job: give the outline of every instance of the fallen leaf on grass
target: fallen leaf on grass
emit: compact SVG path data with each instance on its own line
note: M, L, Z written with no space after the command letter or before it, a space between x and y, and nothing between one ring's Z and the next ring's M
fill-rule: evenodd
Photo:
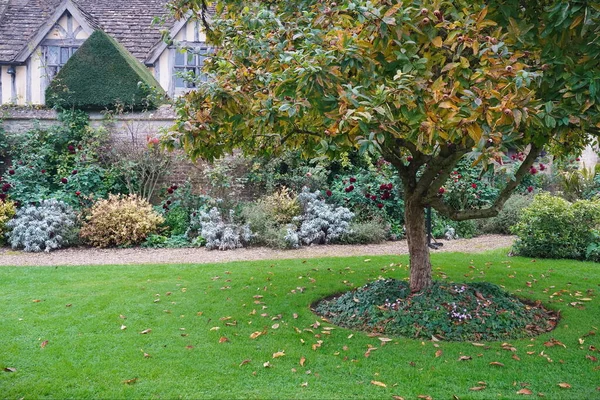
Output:
M384 383L383 382L377 381L372 380L371 383L371 384L382 387L386 387L388 386Z
M483 347L486 345L482 343L478 343L472 342L474 343L470 343L474 346L479 347Z
M152 356L149 354L144 352L143 354L144 358L149 358Z
M475 386L477 387L472 387L468 390L475 391L481 391L486 389L486 387L484 386Z
M569 389L571 388L571 385L567 383L562 382L564 383L559 383L558 386L562 388Z
M274 358L279 358L285 356L285 352L283 351L279 351L275 353L273 353L273 358L276 359Z
M34 302L32 303L38 303L42 301L38 299L36 299L32 301Z
M133 379L124 380L123 383L126 384L130 385L136 383L138 379L139 378L131 378Z
M263 367L265 368L269 368L273 366L269 363L271 362L265 362L264 364L263 362Z
M417 396L419 399L428 400L433 400L431 396L427 395L419 395Z
M501 362L493 361L495 362L490 362L489 365L492 365L497 366L504 367L504 364L500 363Z
M49 342L47 341L49 340L46 340L42 342L40 346L42 349L46 347Z
M119 318L122 319L126 319L127 317L121 314L120 316L119 314Z
M397 395L392 395L392 399L395 400L406 400L402 397Z
M437 358L442 356L443 352L441 349L437 350L435 353L435 357Z
M272 329L274 329L274 330L279 328L280 326L280 324L275 323L277 324L272 325Z
M146 329L142 331L141 330L140 334L148 334L152 332L152 329Z
M255 339L262 335L266 334L266 331L257 331L253 333L250 336L251 339Z
M364 355L366 359L367 358L370 356L370 352L373 351L377 350L377 348L373 347L369 347L367 351L366 351Z
M382 342L385 343L393 341L391 340L393 339L383 337L379 337L381 338L377 338Z
M16 368L8 367L6 367L2 370L5 372L15 372L17 371Z
M303 368L306 361L306 359L303 355L300 359L299 363Z
M304 382L299 386L303 387L307 387L308 386L308 382Z
M533 393L530 389L524 388L516 392L517 394L522 395L532 395Z
M296 313L294 313L293 316L294 319L297 319L298 318L298 314Z
M470 360L473 358L470 356L460 356L458 360L459 361L463 361Z
M193 349L195 347L192 345L187 345L185 348L189 350Z
M513 354L512 357L514 360L518 361L522 360L515 354Z
M246 359L242 361L239 365L240 368L242 366L248 364L252 361L250 359Z
M127 326L123 325L121 325L120 329L123 330L127 329Z
M556 345L559 346L566 348L567 346L561 342L553 338L551 340L544 343L544 346L548 347L552 347Z
M222 343L229 342L229 339L226 337L222 337L219 339L219 343Z
M594 362L597 362L598 360L595 356L587 355L586 354L586 359L588 359Z

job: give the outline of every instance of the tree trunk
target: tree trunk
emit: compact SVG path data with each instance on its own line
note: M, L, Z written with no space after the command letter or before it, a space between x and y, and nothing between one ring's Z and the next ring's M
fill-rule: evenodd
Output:
M405 223L410 259L410 288L412 293L420 291L432 285L432 271L426 230L425 227L425 215L423 206L419 200L407 198L405 201Z

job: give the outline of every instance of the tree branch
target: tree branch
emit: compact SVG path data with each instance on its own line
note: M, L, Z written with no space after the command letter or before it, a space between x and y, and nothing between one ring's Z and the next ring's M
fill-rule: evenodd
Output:
M427 198L429 204L441 214L453 220L458 221L481 218L487 218L496 216L510 197L514 190L521 182L523 178L529 171L535 160L539 155L542 149L532 144L529 153L515 174L514 179L510 180L505 187L500 193L493 205L484 209L462 210L456 210L444 203L441 196L431 197Z

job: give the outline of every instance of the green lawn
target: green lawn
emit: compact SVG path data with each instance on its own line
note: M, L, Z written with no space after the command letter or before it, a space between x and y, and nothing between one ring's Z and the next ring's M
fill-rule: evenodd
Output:
M536 338L511 342L516 351L503 349L500 342L485 343L485 348L468 343L447 343L396 338L386 343L364 333L333 327L310 312L309 305L322 297L356 287L379 277L407 277L407 257L360 257L337 259L286 260L208 265L159 265L59 267L0 267L0 398L35 398L391 398L395 395L411 400L425 394L435 399L449 399L454 395L461 399L522 398L516 392L525 388L553 399L600 399L600 361L600 315L600 264L505 257L506 250L474 255L440 253L433 256L435 274L456 281L487 280L504 286L510 291L561 310L562 319L555 331ZM255 332L265 332L253 340L249 337ZM560 388L558 383L568 383L572 388ZM471 356L470 360L459 361L460 356ZM285 355L273 358L278 351Z

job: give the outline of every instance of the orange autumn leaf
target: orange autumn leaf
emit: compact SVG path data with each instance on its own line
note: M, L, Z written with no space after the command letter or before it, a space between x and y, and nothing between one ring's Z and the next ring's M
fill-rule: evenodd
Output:
M305 363L306 362L306 358L303 356L302 356L299 363L303 368Z
M441 349L437 350L435 353L435 357L437 358L442 356L443 352Z
M558 386L562 388L569 389L571 388L571 385L567 383L562 382L564 383L559 383Z
M522 395L532 395L533 393L530 389L524 388L516 392L517 394Z
M472 387L468 390L475 391L481 391L486 389L486 387L484 386L475 386L477 387Z
M229 342L229 339L226 337L222 337L219 339L219 343L224 343Z
M384 383L383 382L377 381L372 380L371 383L371 384L382 387L386 387L388 386Z
M504 367L504 364L500 363L501 362L493 361L495 362L490 362L489 365L492 365L497 366Z
M240 368L242 366L248 364L252 361L250 359L246 359L242 361L239 365Z
M45 348L49 342L47 341L49 340L46 340L42 342L40 346L41 348Z

